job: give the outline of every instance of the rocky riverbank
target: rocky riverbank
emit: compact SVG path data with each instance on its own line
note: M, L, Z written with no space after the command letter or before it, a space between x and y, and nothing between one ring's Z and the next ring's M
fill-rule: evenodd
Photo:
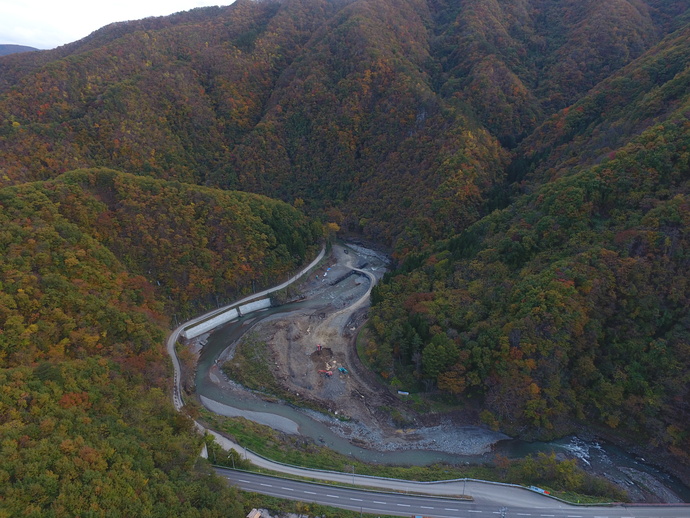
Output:
M311 302L290 314L242 323L268 345L266 353L271 359L271 372L283 388L323 412L302 409L301 413L328 427L332 433L359 447L383 452L421 450L473 456L489 453L496 443L509 437L476 425L473 416L459 413L443 415L418 414L388 387L382 385L361 363L355 352L353 341L355 331L363 319L372 282L363 275L347 275L354 268L364 266L374 278L380 278L385 270L385 262L376 254L335 246L331 257L297 287L299 298ZM593 467L579 452L563 448L560 455L578 458L585 469L605 476L627 490L634 501L654 500L653 494L663 495L665 501L678 501L671 491L661 490L665 483L656 480L660 487L655 488L647 476L637 475L634 466L628 471L607 469L601 466ZM209 375L218 387L236 397L262 400L258 396L225 378L217 365L211 368ZM233 415L242 415L253 420L274 420L270 412L242 411L233 410ZM282 420L268 425L287 433L295 433L296 423ZM229 344L219 359L220 365L234 354L234 344ZM406 426L396 425L392 415L404 415ZM214 405L206 401L205 405L216 412ZM337 367L343 367L347 372L340 372Z

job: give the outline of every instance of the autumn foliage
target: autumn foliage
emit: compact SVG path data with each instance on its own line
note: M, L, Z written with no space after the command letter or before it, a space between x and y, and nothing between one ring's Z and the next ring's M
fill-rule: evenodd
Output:
M107 26L80 41L49 51L0 57L0 417L4 465L0 467L0 514L75 515L77 510L135 516L222 514L234 497L214 489L191 469L199 443L186 420L173 412L164 391L170 386L161 343L170 324L288 276L314 252L320 238L353 232L391 247L397 265L373 294L365 360L392 385L446 396L460 405L476 402L486 424L523 437L553 437L585 426L635 439L687 466L690 447L688 293L690 22L687 2L675 0L469 0L456 3L444 0L238 0L234 4Z
M205 474L192 469L201 444L188 419L175 413L168 396L169 376L164 359L164 339L173 312L181 317L225 296L236 297L270 278L292 272L305 258L321 232L292 207L257 195L224 192L123 174L110 170L80 170L47 182L30 183L0 190L0 284L0 352L2 456L0 508L11 514L74 516L88 508L95 514L149 515L198 514L202 508L215 515L242 512L231 492L213 490Z

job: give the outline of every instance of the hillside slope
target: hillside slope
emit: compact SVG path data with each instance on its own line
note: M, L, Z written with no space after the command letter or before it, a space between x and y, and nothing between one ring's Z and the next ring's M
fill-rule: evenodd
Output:
M262 193L291 203L298 198L347 228L389 243L400 240L399 250L417 249L478 219L502 183L510 149L557 109L567 106L605 77L655 45L677 22L681 4L616 0L604 2L474 1L459 4L418 0L363 0L351 1L293 0L281 3L240 1L227 8L199 9L174 16L108 26L85 40L23 60L0 59L1 160L4 184L44 179L78 167L106 166L134 173Z
M163 344L170 320L169 310L180 314L194 302L200 303L212 293L239 293L266 276L281 276L300 264L300 256L312 242L311 228L294 208L256 195L236 194L127 175L107 170L82 170L45 182L0 189L0 355L2 455L0 514L77 515L81 513L166 516L244 516L237 494L194 467L202 439L194 431L191 420L175 412L167 395L169 381ZM306 248L290 249L298 241Z
M576 104L552 117L521 144L526 173L514 202L423 254L407 258L400 271L378 290L374 312L374 336L367 354L384 374L411 383L429 380L448 393L482 395L485 421L523 436L550 437L572 432L585 424L607 434L612 430L631 440L646 442L687 466L690 364L687 275L690 228L690 154L690 89L686 88L688 55L687 29L682 29L582 98Z
M100 344L110 356L123 348L146 352L159 341L161 302L182 315L265 280L264 265L280 276L301 260L322 231L292 207L393 248L400 267L375 293L367 355L373 366L392 383L455 398L458 406L480 400L485 422L523 437L551 437L584 427L645 444L677 461L687 478L689 442L687 281L690 7L682 0L334 0L238 1L233 5L108 26L81 41L50 51L0 57L0 182L5 202L7 261L20 261L6 267L6 360L12 369L49 359L55 337L75 340L83 360ZM69 297L79 324L42 331L34 316L62 319L34 272L45 264ZM98 323L106 304L126 312L103 338ZM66 249L54 265L42 247L53 242ZM69 171L93 167L117 169L131 174L102 171ZM99 284L97 302L89 298L91 282ZM142 343L126 343L130 332Z

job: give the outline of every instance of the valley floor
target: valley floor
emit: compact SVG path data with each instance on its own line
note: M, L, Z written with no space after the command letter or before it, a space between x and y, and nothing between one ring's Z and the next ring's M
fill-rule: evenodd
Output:
M295 396L307 406L322 411L304 410L308 416L328 426L332 432L359 447L377 451L425 450L467 456L468 461L477 462L477 457L490 453L497 442L510 437L480 426L475 412L417 412L405 399L383 384L361 363L355 348L356 335L365 319L373 280L379 279L385 271L385 262L375 255L368 255L365 249L354 250L338 245L322 266L301 281L297 289L299 298L312 302L297 310L245 322L255 339L266 344L271 373L282 390ZM628 491L633 501L647 501L655 495L665 502L681 501L658 480L633 468L626 468L628 472L601 473ZM242 416L290 434L298 433L299 425L293 420L267 412L240 409L200 396L204 406L217 413L230 416ZM233 343L226 348L208 372L209 379L215 386L236 399L244 399L259 408L265 396L248 390L228 378L220 367L234 356L237 344ZM393 419L395 415L404 417L405 426L397 426Z

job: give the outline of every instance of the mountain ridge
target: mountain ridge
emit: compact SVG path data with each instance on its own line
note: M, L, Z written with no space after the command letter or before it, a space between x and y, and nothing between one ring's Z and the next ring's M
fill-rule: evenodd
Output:
M0 44L0 56L8 55L17 53L30 52L39 50L39 49L29 46L13 44Z
M478 216L489 192L498 183L508 157L495 138L510 149L560 104L548 92L566 81L578 96L607 71L623 65L656 41L669 22L636 5L620 0L601 21L599 4L519 2L471 2L460 11L460 19L453 21L454 10L442 3L397 2L392 10L385 1L309 2L241 2L227 8L199 9L177 15L109 26L80 42L54 51L50 74L44 63L32 74L31 83L45 86L43 93L24 99L6 97L7 124L32 124L36 130L23 131L4 155L7 177L26 178L28 167L42 178L52 170L64 171L75 167L114 166L128 171L259 192L288 201L296 199L319 200L319 210L331 206L345 227L390 242L402 233L420 234L419 228L404 229L407 220L438 239L449 226L458 230ZM477 179L467 192L478 191L466 199L467 215L452 208L443 227L435 225L427 202L437 196L458 195L453 172L468 146L489 151L470 163ZM410 206L399 218L370 203L376 189L392 181ZM622 20L614 51L589 39ZM547 44L548 20L564 18L563 40ZM559 58L570 49L584 49L591 53L578 64ZM442 27L432 31L434 19L445 19L445 25L464 27L462 41ZM45 154L50 168L38 162L17 164L17 157ZM57 134L49 137L43 121L62 120ZM545 71L537 74L533 57L544 48L548 57L540 58ZM105 107L112 116L128 122L119 130L102 114ZM59 136L68 147L52 150L46 139ZM469 129L463 137L443 133L448 126ZM145 157L144 143L156 146L156 161ZM565 68L584 78L576 81L559 71ZM11 78L17 69L5 65L2 75ZM481 13L492 13L493 25L487 27ZM631 9L638 14L635 23L625 20ZM116 87L115 77L135 78ZM108 73L104 75L86 73L86 66ZM191 127L181 106L192 112ZM43 153L27 152L26 147L44 149ZM137 121L128 121L131 113L138 113ZM589 26L588 19L597 19L598 26ZM543 76L536 90L537 75Z
M135 276L121 305L154 304L153 292L165 291L169 306L186 313L251 280L256 272L245 271L242 282L223 275L222 264L246 270L249 255L267 257L281 271L300 257L326 229L339 229L391 246L397 265L373 294L364 355L372 369L393 385L442 396L459 406L481 400L483 423L525 438L554 437L586 426L644 444L688 482L690 354L687 316L688 177L690 11L686 2L669 0L543 1L445 0L261 1L240 0L227 8L202 8L173 16L109 25L83 40L53 50L0 57L0 185L7 201L23 189L42 201L16 218L17 230L43 204L50 213L57 203L112 247L111 255ZM202 247L221 238L185 218L195 215L216 229L235 221L229 213L241 209L247 213L251 252ZM186 250L186 258L166 272L164 256L146 260L146 247ZM2 294L19 308L28 307L12 283ZM30 328L16 319L10 321L21 344ZM86 331L73 339L94 347L99 333ZM200 201L195 209L179 201L185 192ZM218 220L201 206L230 212ZM91 185L111 181L111 187L102 192ZM75 268L83 256L65 256ZM165 228L180 228L170 239Z

